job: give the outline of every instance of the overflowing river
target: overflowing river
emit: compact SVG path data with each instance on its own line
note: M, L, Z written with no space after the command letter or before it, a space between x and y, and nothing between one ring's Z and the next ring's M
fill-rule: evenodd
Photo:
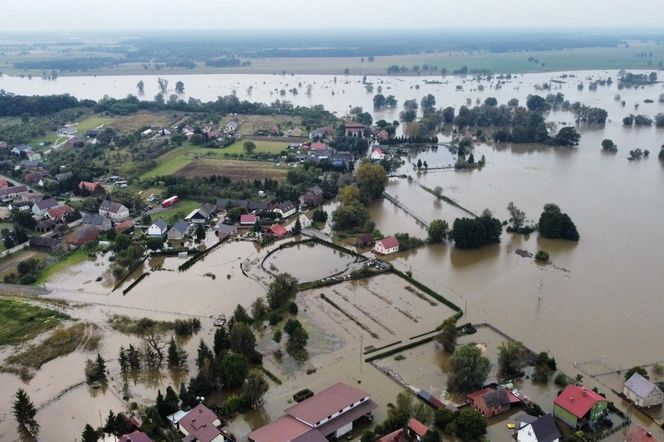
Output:
M501 244L473 251L455 250L450 244L430 246L391 258L394 264L451 299L466 310L464 321L489 322L538 351L549 350L562 368L574 374L576 368L603 366L618 369L664 360L664 344L659 338L664 315L662 264L664 260L664 163L656 158L664 139L664 129L623 127L621 119L631 113L653 115L664 111L657 98L664 90L660 84L637 89L617 90L617 71L574 72L574 78L561 78L562 73L518 75L496 90L496 80L483 82L484 91L471 78L369 77L375 92L380 85L384 95L396 95L400 107L373 113L375 119L396 120L404 100L434 94L438 107L462 105L492 96L501 104L517 97L523 105L528 94L564 93L567 100L607 109L610 118L603 128L578 127L583 139L577 148L553 148L536 145L506 145L480 144L475 147L475 158L485 155L487 163L484 169L465 172L435 171L417 175L411 164L420 158L433 167L450 164L450 154L445 150L412 153L401 171L412 176L414 180L393 180L386 190L423 219L444 218L450 223L464 212L436 199L419 186L442 187L445 194L476 214L487 208L502 221L509 218L506 207L511 200L536 223L544 203L557 203L575 222L582 239L577 243L540 239L537 234L526 237L503 233ZM167 75L171 85L181 79L187 88L183 98L195 97L206 101L235 92L239 98L269 103L281 98L303 106L320 104L341 116L357 105L371 111L373 94L367 92L361 77L250 75L214 75ZM146 98L157 94L157 77L147 76L61 77L52 81L4 76L0 80L0 89L19 94L69 93L80 98L122 97L136 92L136 82L144 80ZM382 233L407 232L424 238L427 232L401 210L384 200L371 206L371 215ZM180 291L174 273L170 287L149 278L144 289L159 287L159 302L175 310ZM541 249L549 251L553 265L542 266L513 252L518 248L534 253ZM551 112L547 120L557 124L574 122L570 112ZM627 161L628 151L635 148L650 149L650 159ZM589 91L587 78L613 78L613 84ZM602 154L600 142L609 137L620 147L617 154ZM316 266L316 258L295 260L288 264ZM562 81L551 83L552 91L538 91L535 87L553 79ZM280 90L298 88L298 94L280 95ZM192 269L189 274L200 273L213 264L206 262L201 269ZM238 249L228 258L239 262ZM614 98L618 93L626 103L625 107ZM228 285L238 284L238 273ZM586 84L582 91L576 88L580 81ZM437 80L441 84L428 84L424 80Z

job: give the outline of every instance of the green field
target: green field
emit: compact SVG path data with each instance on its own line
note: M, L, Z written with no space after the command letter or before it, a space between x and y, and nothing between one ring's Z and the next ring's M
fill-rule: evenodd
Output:
M103 117L95 115L96 116L91 116L84 119L79 122L77 127L79 135L84 135L87 130L91 130L96 128L102 125L107 125L113 122L115 119L108 117Z
M248 141L252 141L256 146L254 153L278 154L289 147L287 142L256 140L241 140L240 140L221 150L223 153L234 154L245 154L244 143Z
M14 298L0 298L0 346L18 344L34 338L41 333L54 327L60 323L63 319L68 319L67 315Z
M80 263L84 262L87 258L87 254L84 249L79 249L64 256L42 270L39 274L35 283L35 285L40 285L46 283L53 275Z
M197 208L201 206L201 203L193 200L181 200L175 205L156 214L152 217L153 221L158 219L162 219L170 225L175 223L181 218L185 217L192 211Z

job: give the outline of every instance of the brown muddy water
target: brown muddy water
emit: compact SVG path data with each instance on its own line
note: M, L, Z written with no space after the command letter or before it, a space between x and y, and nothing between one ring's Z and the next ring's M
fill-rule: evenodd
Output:
M473 80L449 76L440 84L424 84L425 78L373 77L367 79L400 101L433 93L439 106L457 106L494 96L501 104L514 97L523 104L528 94L549 92L535 87L556 78L564 83L551 83L551 93L563 92L568 100L605 108L610 114L605 127L578 127L583 139L577 148L551 148L542 146L477 144L474 150L475 159L485 155L487 164L483 170L414 172L411 164L420 158L432 167L448 165L453 158L443 149L412 152L400 172L413 176L413 181L394 179L386 190L425 220L441 218L451 223L465 213L435 198L419 186L442 186L444 194L477 214L487 207L502 221L508 218L506 206L511 200L533 220L538 220L543 204L556 203L574 219L582 239L577 243L503 234L502 243L474 251L455 250L450 244L430 246L388 258L392 263L461 306L466 314L464 321L490 322L536 351L549 350L562 370L574 377L585 366L601 363L614 370L664 360L661 332L663 313L661 264L664 260L664 236L660 233L664 210L664 165L656 158L664 138L664 129L622 127L621 118L630 113L654 115L664 110L657 98L664 90L660 84L643 88L618 90L616 83L590 91L587 78L617 78L617 71L574 72L575 78L561 79L561 73L519 75L496 89L496 81L484 82L483 92ZM369 366L361 363L360 346L407 338L436 327L450 312L416 305L421 300L396 284L386 284L383 277L367 284L346 283L322 291L372 331L368 333L321 299L318 290L298 295L305 324L325 349L306 361L318 371L308 377L303 370L292 371L268 357L265 366L286 380L282 386L273 385L266 399L266 414L247 417L253 426L280 413L294 391L305 385L317 391L335 381L357 382L381 404L377 418L385 417L385 404L393 400L400 388ZM188 314L206 317L231 311L238 302L246 306L265 293L268 276L244 278L239 265L251 276L260 274L261 255L253 244L237 241L220 247L185 273L177 273L178 258L165 258L162 266L125 296L94 280L105 273L102 265L70 270L48 283L54 296L92 304L92 308L129 312L133 315ZM186 82L187 93L206 100L235 91L239 98L267 102L280 98L277 90L312 83L312 93L285 97L295 104L321 104L340 115L359 105L370 111L372 94L368 94L357 77L305 76L173 76ZM71 93L80 97L98 98L104 94L121 97L132 92L139 78L156 88L146 76L108 77L62 77L52 82L6 76L0 79L0 87L14 93ZM426 232L401 210L384 200L369 207L377 227L385 234L404 231L425 238ZM281 265L305 276L319 276L319 268L327 267L326 254L316 252L306 261L295 255ZM519 247L534 253L540 249L549 251L553 265L542 266L513 252ZM68 385L44 388L46 380L38 376L30 382L30 393L39 388L50 390L34 402L47 399ZM652 151L649 159L627 162L628 151L638 147ZM572 113L552 112L547 119L557 125L572 123ZM600 142L609 137L620 147L617 154L602 154ZM400 108L373 113L376 119L396 120ZM10 375L0 375L0 384L11 392L19 381ZM627 102L625 108L613 98L617 93ZM419 319L416 323L398 310L396 306ZM9 403L4 397L0 406L6 416ZM237 421L232 424L247 431L249 424ZM585 377L591 386L602 387L601 382ZM393 302L391 306L370 290L374 291ZM582 91L576 90L579 82L587 84ZM434 374L440 369L433 363L430 368Z

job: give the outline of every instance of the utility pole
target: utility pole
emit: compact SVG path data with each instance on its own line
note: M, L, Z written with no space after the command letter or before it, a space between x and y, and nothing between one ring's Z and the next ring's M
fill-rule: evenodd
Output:
M362 375L363 369L362 365L363 347L363 334L360 334L360 355L359 353L360 372Z

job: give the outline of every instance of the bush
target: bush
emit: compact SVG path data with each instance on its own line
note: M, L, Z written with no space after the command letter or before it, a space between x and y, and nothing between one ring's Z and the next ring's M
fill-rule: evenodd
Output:
M298 307L296 303L294 302L290 302L288 309L289 313L293 315L297 315L298 313Z
M571 380L567 375L561 372L555 376L554 381L555 385L559 386L560 387L564 387L570 384Z
M548 263L550 258L549 253L545 251L541 250L536 253L535 258L536 261L542 263Z

